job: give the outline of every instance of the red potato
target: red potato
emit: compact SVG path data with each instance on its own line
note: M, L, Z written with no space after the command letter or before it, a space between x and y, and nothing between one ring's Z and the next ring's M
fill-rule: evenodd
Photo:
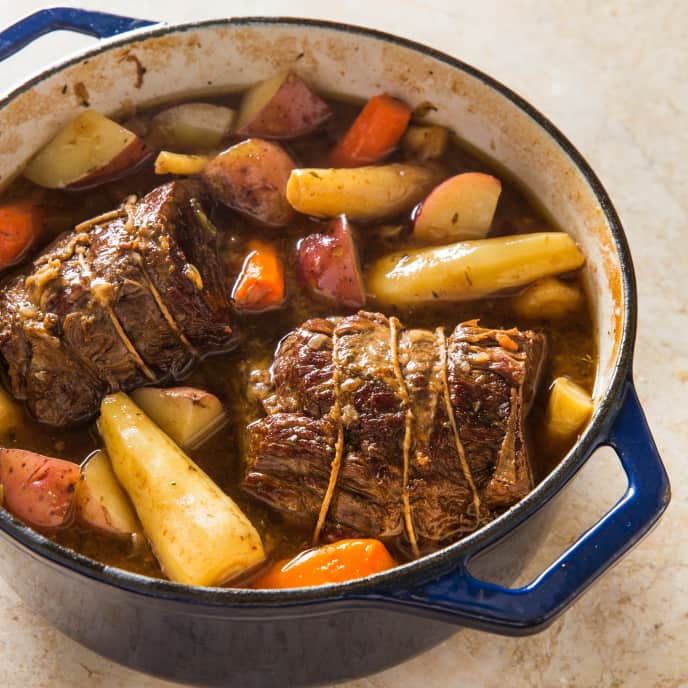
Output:
M184 449L193 449L197 447L225 425L228 419L221 401L214 395L204 390L188 387L161 388L143 387L132 392L132 397L137 405L176 443Z
M131 503L117 480L107 455L103 450L97 450L89 456L82 466L80 479L76 486L75 499L77 518L84 524L110 535L125 537L141 532L141 528Z
M29 163L24 172L24 176L36 184L48 188L79 190L87 189L131 173L151 155L143 140L115 122L92 110L86 110L70 122L47 143Z
M322 126L333 114L327 103L309 89L305 82L292 71L280 73L271 78L257 84L246 92L241 103L237 124L237 130L240 135L282 140L293 139L310 133Z
M365 289L357 250L353 236L354 232L345 215L341 215L328 222L327 233L318 233L310 235L300 240L297 246L297 269L301 278L309 290L314 294L338 305L350 308L359 308L365 305Z
M154 116L151 122L150 140L154 141L161 148L168 148L176 152L193 153L210 150L218 148L231 129L235 116L234 110L223 106L207 103L186 103L165 109Z
M270 227L281 227L289 223L295 214L286 197L286 188L291 171L296 165L289 155L277 144L259 139L248 139L231 147L214 158L202 169L201 174L215 199L263 225Z
M415 237L423 241L436 242L451 242L474 239L484 239L489 232L501 191L501 182L494 177L483 173L472 172L456 175L443 182L433 190L416 210L413 217L413 232Z
M0 483L3 487L5 508L18 518L41 532L51 533L70 524L73 516L75 488L80 476L80 469L78 465L68 461L44 456L30 451L2 448L0 452Z

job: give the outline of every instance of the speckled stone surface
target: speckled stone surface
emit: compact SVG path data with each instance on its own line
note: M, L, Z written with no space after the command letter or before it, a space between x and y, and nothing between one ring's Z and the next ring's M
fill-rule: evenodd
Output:
M585 155L607 188L626 227L637 266L640 297L640 324L635 368L638 390L672 478L674 497L667 514L656 530L545 632L527 639L506 639L464 630L430 652L388 671L347 685L351 688L426 688L625 687L677 688L688 685L688 477L688 326L685 279L688 257L688 2L533 0L351 0L347 2L275 2L244 0L202 2L122 0L74 4L154 19L189 20L227 15L284 14L334 19L371 26L416 39L457 56L505 82L549 116ZM4 583L0 581L0 686L10 688L96 688L161 688L171 685L130 671L106 661L61 635L28 610ZM577 477L537 559L521 579L534 576L622 493L625 482L613 454L601 453ZM46 38L3 65L0 76L2 90L66 51L87 45L91 39L62 34ZM0 25L5 25L47 3L0 1Z

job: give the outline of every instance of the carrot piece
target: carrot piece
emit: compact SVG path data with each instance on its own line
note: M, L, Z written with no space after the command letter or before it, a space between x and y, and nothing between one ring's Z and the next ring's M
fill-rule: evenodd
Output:
M40 233L43 222L43 212L39 205L26 201L0 206L0 270L18 261Z
M381 541L373 539L349 539L305 551L293 559L278 561L252 583L252 588L287 588L312 586L349 581L393 568L397 564Z
M333 167L356 167L378 162L388 156L395 148L406 131L411 115L411 109L403 102L386 94L371 97L349 129L331 152L329 161Z
M248 311L261 311L278 308L283 304L285 295L285 288L282 265L274 247L270 244L255 240L248 243L250 251L244 261L241 271L233 288L232 297L237 308Z

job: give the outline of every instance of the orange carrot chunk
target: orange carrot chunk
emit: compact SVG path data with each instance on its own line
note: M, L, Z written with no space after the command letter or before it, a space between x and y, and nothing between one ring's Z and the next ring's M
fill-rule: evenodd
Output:
M406 131L411 115L411 109L403 102L386 94L371 97L349 129L331 152L330 164L335 167L353 167L367 165L381 161L393 151Z
M348 539L305 551L293 559L278 561L252 583L252 587L266 589L302 587L344 582L364 577L393 568L396 563L386 548L378 539Z
M274 247L270 244L255 240L248 243L250 251L246 257L240 273L234 286L232 296L236 308L247 311L261 311L278 308L283 304L285 296L285 287L282 266Z
M28 249L40 233L43 221L43 214L40 207L30 202L20 202L11 204L0 206L0 270L17 262Z

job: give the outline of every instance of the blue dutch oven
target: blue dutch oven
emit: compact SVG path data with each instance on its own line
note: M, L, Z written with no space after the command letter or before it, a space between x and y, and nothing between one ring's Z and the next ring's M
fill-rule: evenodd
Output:
M593 419L573 449L526 499L474 534L439 552L387 572L345 584L279 591L197 588L146 578L100 564L59 546L26 527L0 509L0 572L26 603L68 635L101 654L136 669L173 680L208 686L314 685L367 674L402 661L434 645L462 626L513 636L534 633L546 627L651 529L669 504L669 482L644 417L631 379L637 308L634 271L626 239L606 191L576 149L545 117L507 88L459 60L404 39L354 26L290 18L241 18L172 26L83 10L60 8L40 11L0 33L0 60L55 29L77 31L101 39L97 45L41 72L0 100L0 186L13 178L31 155L84 106L69 87L80 82L93 108L106 113L199 92L219 92L242 88L287 66L302 70L315 86L364 98L382 90L404 97L412 106L430 100L437 108L435 120L458 131L462 138L509 170L581 246L586 255L585 280L594 308L599 356ZM621 500L538 577L522 588L509 588L480 580L468 570L472 558L514 535L536 544L547 524L546 509L598 447L613 447L629 480Z

